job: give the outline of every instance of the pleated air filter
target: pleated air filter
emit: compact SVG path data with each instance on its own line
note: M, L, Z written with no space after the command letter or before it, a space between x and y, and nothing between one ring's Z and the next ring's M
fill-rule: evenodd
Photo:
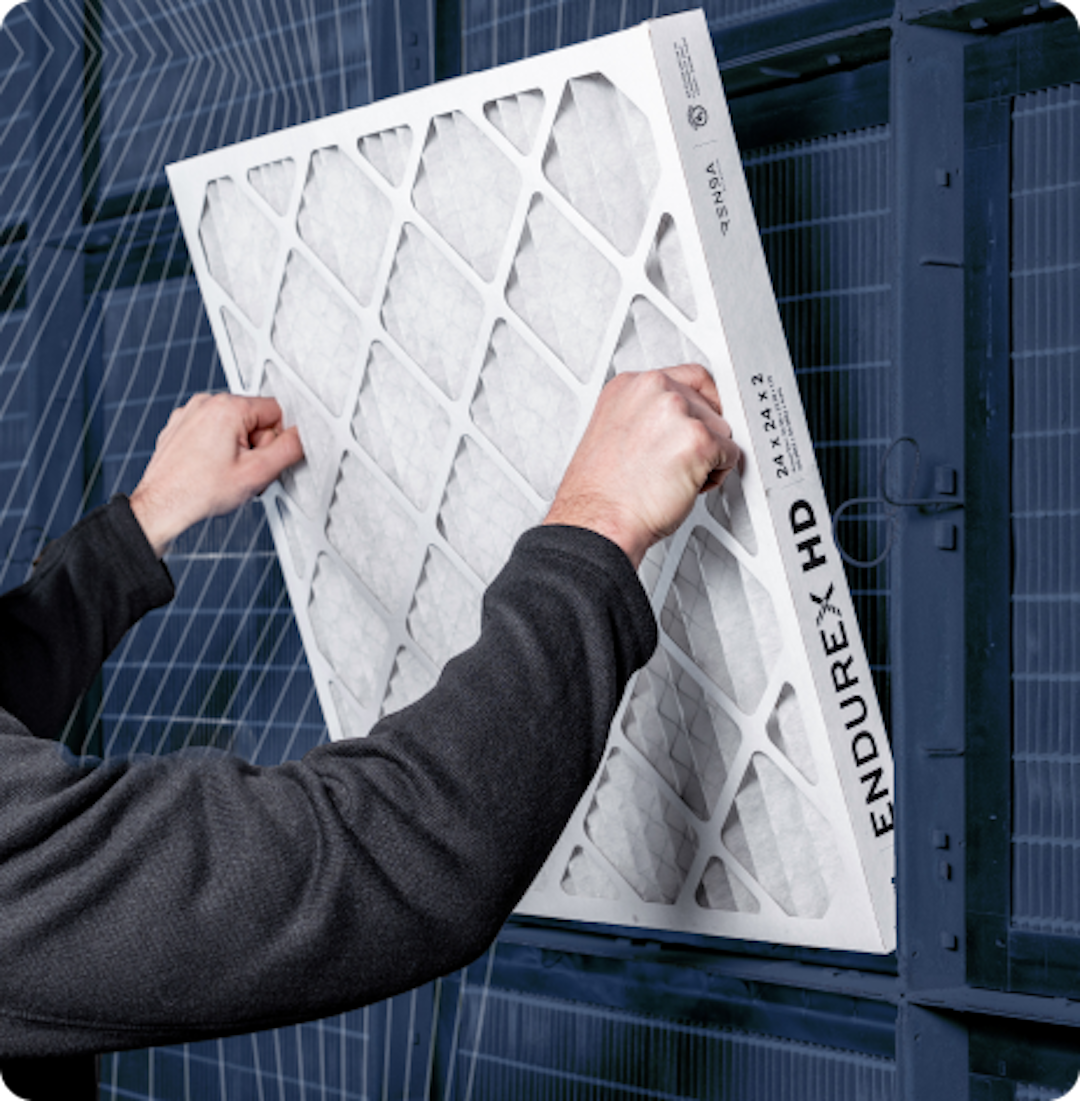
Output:
M520 909L527 913L780 942L884 952L894 947L891 758L802 411L704 18L694 12L419 91L207 154L169 168L172 187L230 387L239 392L273 394L302 432L307 460L264 494L266 507L331 736L363 736L379 717L411 703L433 684L443 663L477 637L481 595L522 531L541 520L602 386L613 373L697 360L712 369L746 460L742 477L701 501L681 531L651 552L641 571L663 631L657 654L629 687L598 776Z

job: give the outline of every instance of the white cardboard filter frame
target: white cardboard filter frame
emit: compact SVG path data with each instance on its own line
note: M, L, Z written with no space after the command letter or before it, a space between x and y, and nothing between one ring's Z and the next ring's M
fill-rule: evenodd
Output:
M713 371L745 463L741 478L701 500L680 531L649 554L640 572L662 627L659 651L628 687L599 773L520 908L525 913L777 942L887 953L894 947L893 778L889 748L812 450L704 18L696 11L373 104L169 166L169 179L230 388L275 395L301 430L308 458L264 495L270 522L331 737L363 736L379 717L416 699L478 631L480 596L523 529L541 520L599 392L611 373L697 359Z

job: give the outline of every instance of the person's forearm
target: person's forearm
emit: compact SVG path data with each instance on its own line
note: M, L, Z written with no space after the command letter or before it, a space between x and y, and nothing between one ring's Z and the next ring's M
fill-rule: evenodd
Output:
M530 531L488 594L478 645L449 664L435 689L417 704L381 722L370 737L322 745L297 762L261 771L229 757L162 758L72 769L51 746L31 739L8 739L8 767L0 771L0 896L6 917L0 932L0 1051L30 1055L42 1052L43 1021L62 1019L67 1051L145 1045L300 1021L377 1000L465 964L483 949L536 873L594 772L626 680L650 655L657 635L648 602L622 551L587 530L546 528Z

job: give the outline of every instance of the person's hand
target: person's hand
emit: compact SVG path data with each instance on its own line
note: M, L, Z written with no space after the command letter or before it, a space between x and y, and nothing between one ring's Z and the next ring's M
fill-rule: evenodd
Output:
M607 537L624 549L636 569L649 546L675 531L691 509L698 494L719 485L739 461L741 453L722 414L721 403L712 377L700 365L688 364L662 370L618 375L603 389L585 433L567 469L545 523L586 527Z
M131 508L159 558L175 538L196 522L231 511L259 493L287 467L304 457L296 427L284 429L279 405L273 398L199 394L170 416L142 479L130 497Z

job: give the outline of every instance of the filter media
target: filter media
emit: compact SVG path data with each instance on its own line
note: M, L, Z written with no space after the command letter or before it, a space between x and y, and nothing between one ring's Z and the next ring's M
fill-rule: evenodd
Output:
M480 597L522 532L542 519L602 385L616 373L696 360L713 371L746 461L741 475L699 503L682 530L651 551L640 572L662 628L659 651L629 686L598 775L521 909L527 913L774 941L884 952L893 948L892 763L812 452L704 19L694 12L307 124L170 166L170 180L230 386L238 392L273 394L302 432L307 458L264 495L270 523L332 737L363 737L378 718L415 700L433 684L443 663L478 636Z

